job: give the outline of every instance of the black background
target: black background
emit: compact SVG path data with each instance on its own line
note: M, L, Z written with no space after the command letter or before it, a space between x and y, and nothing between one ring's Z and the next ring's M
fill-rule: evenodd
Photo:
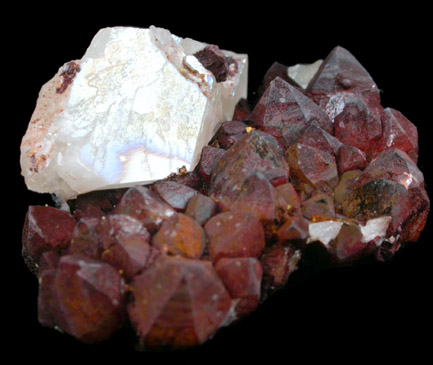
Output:
M20 173L19 146L34 108L40 87L54 75L64 62L81 58L94 35L102 27L119 25L145 27L152 25L166 28L176 35L216 44L221 48L249 54L249 90L251 99L268 67L275 61L288 65L312 62L327 55L337 44L350 50L370 73L382 91L382 104L399 110L418 127L420 150L419 167L424 172L427 190L432 183L430 162L431 58L428 54L431 44L426 9L415 7L389 7L379 12L376 6L358 3L295 6L261 2L242 6L242 11L234 10L231 3L208 3L206 9L197 8L191 3L172 5L162 4L161 9L121 3L101 5L98 12L90 12L86 4L69 3L63 8L13 9L4 14L10 20L9 27L4 26L4 42L8 53L4 56L3 79L7 90L3 135L8 147L3 149L3 159L6 163L4 194L12 199L4 201L6 209L2 227L9 233L3 241L3 292L2 297L4 330L8 334L5 349L14 351L17 360L29 356L49 363L79 355L84 361L95 355L101 361L120 355L129 360L147 361L154 354L137 352L133 347L133 338L122 332L103 344L90 346L82 344L70 337L40 326L37 321L37 280L27 269L20 255L22 225L28 205L50 203L49 197L27 191ZM363 267L333 270L301 280L273 296L249 317L222 331L206 344L194 349L175 353L179 363L204 362L222 355L225 361L231 361L235 355L262 354L280 361L344 361L351 363L357 359L369 361L399 359L407 355L413 363L422 357L430 358L432 317L431 313L432 269L432 231L429 220L420 240L401 251L391 262Z

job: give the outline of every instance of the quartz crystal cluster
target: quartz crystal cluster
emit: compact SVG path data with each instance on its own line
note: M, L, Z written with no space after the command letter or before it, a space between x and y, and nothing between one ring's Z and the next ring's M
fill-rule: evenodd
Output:
M233 115L220 126L209 143L200 150L197 166L190 171L186 169L151 184L88 192L67 201L69 211L47 206L29 206L23 232L23 257L39 279L38 315L41 325L57 328L87 344L105 340L121 327L131 325L144 349L186 348L206 342L222 327L250 313L273 292L286 285L293 273L299 273L305 256L313 266L317 255L329 267L352 265L362 260L389 261L403 243L417 241L426 222L429 206L422 173L417 166L418 147L416 127L399 111L381 105L379 90L369 74L348 50L336 46L324 60L308 66L288 67L275 62L266 74L255 106L242 99L238 101ZM105 119L107 134L112 132L114 119L129 113L131 138L156 138L160 134L151 128L163 111L186 118L185 104L193 104L211 119L215 110L201 103L203 90L188 84L187 88L174 104L154 104L153 95L140 96L140 90L134 87L135 101L123 99L107 105L99 92L103 82L81 94L68 97L78 103L64 109L64 119L73 125L94 123L89 118ZM110 39L110 33L102 33L82 63L68 64L54 82L61 80L58 108L65 108L64 93L75 93L64 83L73 83L81 89L83 82L98 83L98 70L104 72L109 54L119 52L120 43L106 49L99 47ZM222 93L230 77L230 60L213 45L199 51L196 58L208 71L191 60L197 71L193 76L203 75L223 85ZM69 142L60 128L57 141L45 139L46 145L31 147L28 139L24 144L35 151L56 151ZM164 64L155 74L155 87L169 88L160 78L165 71L190 79L164 58ZM73 111L101 99L94 113L75 118ZM91 149L92 138L73 134L70 139L86 139L90 144L87 151L97 165L100 151ZM156 35L150 31L142 34L154 52L160 52ZM144 129L135 137L137 115L145 116ZM63 155L64 161L83 154L82 148ZM177 50L179 40L161 37L160 42L169 42ZM120 66L112 88L127 70ZM33 170L43 162L39 153L32 163ZM61 112L50 105L44 117ZM180 130L188 118L174 121ZM158 162L147 160L150 167L158 169ZM124 59L134 57L124 48ZM180 152L183 136L178 134ZM58 168L64 163L57 155ZM78 178L82 172L70 170ZM27 148L24 158L31 159ZM79 127L67 133L83 131Z

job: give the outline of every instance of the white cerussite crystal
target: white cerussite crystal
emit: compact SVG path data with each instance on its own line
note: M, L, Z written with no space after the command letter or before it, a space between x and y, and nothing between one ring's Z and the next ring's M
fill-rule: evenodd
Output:
M33 191L53 193L64 201L89 191L148 183L166 177L184 167L190 172L199 161L202 149L209 141L222 121L230 120L238 99L247 97L247 56L227 51L222 52L233 60L227 81L217 83L212 73L204 68L193 54L204 48L207 44L172 35L168 30L154 27L143 29L128 27L114 27L100 30L94 38L82 59L65 64L52 79L42 87L36 107L21 145L21 168L27 187Z

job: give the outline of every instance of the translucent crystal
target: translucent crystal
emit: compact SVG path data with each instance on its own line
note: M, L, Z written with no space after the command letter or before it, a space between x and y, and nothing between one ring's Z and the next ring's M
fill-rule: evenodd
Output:
M214 75L201 64L193 54L204 48L206 44L172 35L168 30L152 27L145 29L126 27L114 27L100 30L94 38L82 59L65 64L51 80L42 87L37 104L21 146L21 168L28 188L35 191L52 193L65 200L90 191L152 182L166 177L184 167L189 171L195 167L200 158L202 147L206 145L214 134L222 121L231 119L236 103L247 95L247 56L223 51L230 63L230 71L225 81L217 82Z
M288 76L294 80L304 89L306 89L309 83L318 70L323 61L320 59L310 64L298 64L288 67Z

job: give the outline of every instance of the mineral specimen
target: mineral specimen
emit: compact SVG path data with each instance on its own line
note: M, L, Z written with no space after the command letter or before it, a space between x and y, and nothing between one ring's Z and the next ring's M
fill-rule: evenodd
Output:
M417 128L397 110L381 106L377 86L367 72L347 50L337 46L323 62L291 68L275 62L266 74L257 105L250 105L241 97L242 81L233 99L220 94L222 99L207 99L206 92L222 93L244 74L246 65L216 48L178 38L155 28L145 31L118 28L101 32L83 60L66 65L48 87L64 109L61 113L53 104L45 110L39 105L23 143L23 160L28 162L28 182L50 187L64 199L83 191L68 178L80 178L91 156L94 171L114 171L119 168L118 157L131 153L126 168L139 166L133 151L123 151L122 146L143 152L143 148L131 142L141 140L144 133L154 137L152 126L155 121L162 122L162 110L175 117L166 133L179 152L190 146L197 164L179 172L164 167L166 162L177 168L174 155L147 159L145 170L163 168L164 174L150 177L160 180L144 186L135 179L132 187L89 192L67 201L70 212L49 206L30 206L24 222L22 252L28 266L39 277L38 317L42 325L61 329L82 342L91 343L103 341L126 323L133 327L142 349L178 349L199 345L213 337L219 329L250 313L273 292L283 287L307 265L316 268L350 266L364 260L375 261L391 260L404 243L417 241L426 223L430 203L417 162L419 152ZM135 69L127 61L135 57L131 43L143 42L153 56L146 61L161 72L151 84L156 96L168 88L163 69L180 82L174 93L182 96L177 103L157 104L148 91L134 84L135 100L113 98L106 114L104 94L94 95L92 89L80 96L83 105L97 102L98 108L91 112L73 113L71 103L85 81L100 86L107 60L119 55L125 63L118 63L118 70ZM208 136L194 135L194 147L172 132L172 128L181 130L190 117L207 129ZM107 118L106 139L99 140L108 150L90 149L99 137L89 137L82 131L104 114ZM217 127L220 114L214 106L222 102L234 116ZM185 107L197 98L197 115L185 116ZM68 140L61 127L65 120L71 121ZM70 162L84 157L81 169L74 170ZM111 118L116 118L124 130L120 134ZM86 190L110 185L94 185L85 181ZM129 79L116 76L110 86ZM76 141L87 143L83 153ZM212 90L206 77L217 83ZM153 57L163 58L163 64L155 63ZM155 138L151 147L161 148ZM204 112L201 102L210 103ZM111 151L122 153L114 159ZM49 129L36 128L37 122ZM198 60L211 71L202 69ZM68 142L72 149L66 153Z
M246 98L247 76L247 56L217 49L188 38L182 39L161 28L142 29L129 27L116 27L99 30L82 59L66 63L50 81L42 87L39 98L21 147L21 159L22 173L29 189L39 192L55 193L60 199L67 200L89 191L147 183L162 179L184 167L188 171L192 171L199 161L202 149L210 140L220 123L231 118L236 104L240 98ZM220 65L216 74L215 65L219 61L227 66L223 77Z

